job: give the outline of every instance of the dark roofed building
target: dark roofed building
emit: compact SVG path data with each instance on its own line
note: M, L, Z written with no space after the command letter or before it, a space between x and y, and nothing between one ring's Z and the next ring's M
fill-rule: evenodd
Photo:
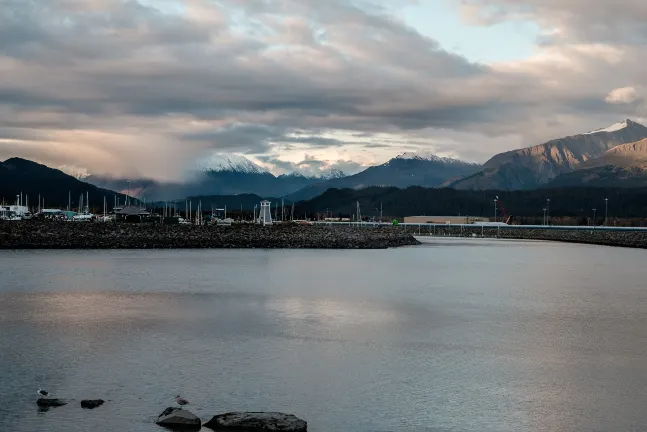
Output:
M115 211L116 219L117 221L136 222L141 222L146 218L150 217L151 214L147 209L136 206L129 205Z

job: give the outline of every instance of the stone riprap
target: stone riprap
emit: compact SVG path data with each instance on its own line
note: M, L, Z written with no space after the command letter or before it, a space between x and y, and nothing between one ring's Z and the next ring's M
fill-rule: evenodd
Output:
M641 231L608 231L600 229L573 230L563 229L518 229L506 227L498 229L494 227L483 227L474 225L474 227L430 227L424 226L419 229L415 227L407 227L406 232L423 236L431 235L437 237L449 236L454 237L475 237L514 239L538 240L568 242L622 247L647 248L647 232Z
M269 226L246 224L226 226L210 226L112 223L56 222L42 222L33 221L0 221L0 249L152 249L175 248L304 248L327 249L379 249L420 244L411 234L399 229L391 227L324 226L281 224Z

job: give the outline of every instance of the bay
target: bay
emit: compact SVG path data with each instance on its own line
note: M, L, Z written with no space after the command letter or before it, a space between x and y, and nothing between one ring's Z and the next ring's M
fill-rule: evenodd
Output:
M647 430L644 408L647 398L647 251L561 243L429 238L420 246L383 250L0 251L0 431L156 431L155 418L179 393L191 401L190 409L203 418L231 410L273 410L293 413L307 420L311 431L566 431ZM71 401L68 405L41 413L35 405L39 386ZM93 411L80 409L81 398L103 398L109 402Z

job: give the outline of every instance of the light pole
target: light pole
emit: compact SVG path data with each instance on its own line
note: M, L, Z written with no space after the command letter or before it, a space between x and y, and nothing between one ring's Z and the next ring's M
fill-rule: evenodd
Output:
M604 225L607 226L608 224L608 198L605 198L605 216Z
M542 225L546 225L546 210L548 209L544 208L543 209L543 214Z
M550 199L547 199L547 216L546 221L547 225L550 225Z
M593 227L597 226L596 225L596 210L595 208L591 209L593 210Z
M494 200L494 221L496 224L497 220L497 209L498 195Z

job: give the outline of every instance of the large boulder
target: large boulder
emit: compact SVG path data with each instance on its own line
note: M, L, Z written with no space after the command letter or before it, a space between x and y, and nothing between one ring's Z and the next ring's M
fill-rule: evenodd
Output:
M195 430L199 430L201 426L201 421L199 417L187 410L173 407L168 407L158 417L156 423L159 425L174 429Z
M54 398L39 398L37 401L37 405L41 407L55 407L62 406L67 404L68 403L60 399Z
M275 412L231 412L214 416L211 420L203 425L215 431L248 432L272 432L276 431L285 432L307 432L307 422L291 414Z
M93 409L100 406L105 403L105 401L101 399L96 399L98 400L82 400L81 403L81 407L87 409Z

